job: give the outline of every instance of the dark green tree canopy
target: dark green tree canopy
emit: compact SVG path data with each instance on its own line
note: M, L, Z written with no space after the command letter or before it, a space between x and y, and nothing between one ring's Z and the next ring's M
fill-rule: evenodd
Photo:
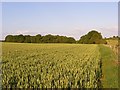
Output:
M49 34L44 36L42 36L39 34L35 36L25 35L26 36L22 35L7 35L5 39L6 42L13 42L26 43L75 43L76 42L74 38L72 37L61 36L57 35L53 35Z
M82 44L106 44L106 42L102 37L101 33L98 32L94 30L89 32L85 35L83 36L82 36L78 42Z
M76 41L73 37L69 37L56 35L52 35L50 34L43 36L40 34L34 35L36 36L25 35L19 34L21 35L7 35L5 38L5 42L11 42L26 43L74 43L89 44L106 44L108 43L104 40L106 39L103 39L101 33L98 32L94 30L87 33L87 34L82 36L80 39L81 40ZM116 38L115 35L114 38Z

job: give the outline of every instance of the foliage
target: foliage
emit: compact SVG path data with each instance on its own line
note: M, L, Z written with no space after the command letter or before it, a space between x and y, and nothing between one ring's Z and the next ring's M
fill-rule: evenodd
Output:
M76 42L74 38L70 37L56 35L56 36L49 34L45 36L42 36L39 34L35 36L25 35L26 36L21 35L7 35L5 39L6 42L13 42L26 43L75 43Z
M106 42L102 37L101 33L99 33L96 31L89 31L91 32L87 32L89 33L85 35L80 38L79 43L86 44L106 44Z

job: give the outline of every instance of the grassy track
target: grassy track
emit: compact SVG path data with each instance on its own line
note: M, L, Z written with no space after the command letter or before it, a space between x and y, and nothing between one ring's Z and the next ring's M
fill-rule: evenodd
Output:
M108 47L101 45L99 45L102 59L102 75L103 73L102 82L103 88L118 88L118 67L117 63L116 63L118 59L117 60L117 55L116 57L112 50Z

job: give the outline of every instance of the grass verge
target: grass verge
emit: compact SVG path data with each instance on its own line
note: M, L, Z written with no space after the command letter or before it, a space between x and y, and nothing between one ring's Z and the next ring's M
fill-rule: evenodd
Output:
M118 88L118 64L115 62L118 62L118 58L117 57L110 48L103 45L99 45L100 49L100 51L102 59L102 78L101 79L103 88Z

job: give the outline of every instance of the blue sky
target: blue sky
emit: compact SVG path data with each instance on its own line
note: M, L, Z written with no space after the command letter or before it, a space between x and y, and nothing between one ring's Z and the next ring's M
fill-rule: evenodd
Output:
M44 35L49 34L71 36L75 38L75 39L79 39L80 37L88 32L93 29L95 29L100 32L101 32L104 37L108 37L110 36L117 35L118 33L118 3L116 2L78 2L80 3L74 2L49 2L24 2L5 2L7 3L2 3L2 38L3 40L5 36L9 34L26 34L35 35L39 33L40 34Z

